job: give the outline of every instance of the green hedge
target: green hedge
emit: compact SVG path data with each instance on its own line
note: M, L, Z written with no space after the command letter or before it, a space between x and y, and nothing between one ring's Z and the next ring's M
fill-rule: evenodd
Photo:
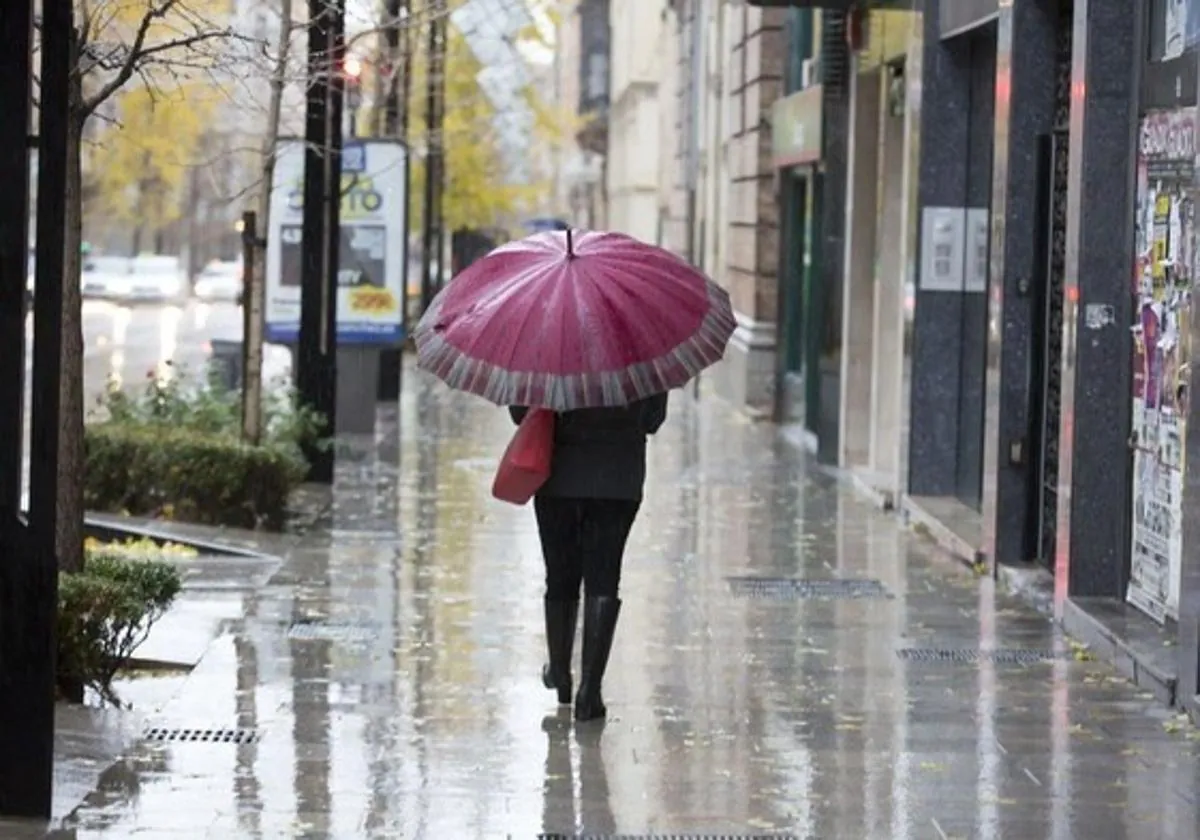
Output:
M111 685L117 672L128 663L137 647L146 639L153 624L166 613L182 588L181 574L172 563L153 559L135 559L102 550L89 551L85 570L81 573L60 575L57 627L57 681L61 695L72 697L80 687L91 687L107 700L116 702Z
M303 479L308 469L297 447L278 444L250 446L228 436L161 424L110 422L87 425L85 437L85 506L90 510L176 519L204 524L277 529L283 528L289 496Z

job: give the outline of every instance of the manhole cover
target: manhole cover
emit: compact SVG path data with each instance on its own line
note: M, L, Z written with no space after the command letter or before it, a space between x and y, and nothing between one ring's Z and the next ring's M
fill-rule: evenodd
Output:
M211 729L175 728L154 727L146 730L145 739L149 741L160 742L226 743L233 744L252 744L258 741L258 731L249 729L227 729L223 728Z
M986 650L950 648L904 648L896 651L900 659L911 662L943 664L967 664L985 661L1000 664L1033 664L1061 659L1062 655L1050 650L1034 649L1008 648Z
M801 840L798 836L791 834L756 834L752 835L734 834L665 834L641 835L619 834L569 834L546 833L537 835L538 840Z
M891 598L891 594L880 581L871 579L817 579L750 577L729 577L728 581L733 595L742 597L772 599L833 599L846 600L876 598Z
M300 622L291 625L288 632L289 639L300 641L318 641L348 644L360 644L368 642L376 637L376 628L364 625L340 623Z

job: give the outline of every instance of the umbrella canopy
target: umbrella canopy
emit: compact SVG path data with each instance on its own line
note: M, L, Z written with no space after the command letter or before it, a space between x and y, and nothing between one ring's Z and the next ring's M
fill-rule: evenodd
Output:
M462 272L435 298L415 330L419 366L435 374L451 387L479 395L499 405L539 406L557 411L624 404L681 386L720 358L736 325L727 293L695 268L672 253L619 233L570 231L541 233L501 246Z

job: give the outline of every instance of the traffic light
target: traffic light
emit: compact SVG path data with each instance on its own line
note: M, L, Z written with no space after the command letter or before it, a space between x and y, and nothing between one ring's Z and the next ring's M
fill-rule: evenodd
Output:
M340 65L340 74L343 84L347 134L352 137L356 136L357 113L361 105L362 98L361 87L364 65L360 58L351 54L343 55Z

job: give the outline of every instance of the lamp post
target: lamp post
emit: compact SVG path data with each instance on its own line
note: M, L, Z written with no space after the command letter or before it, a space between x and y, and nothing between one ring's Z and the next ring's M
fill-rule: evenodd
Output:
M331 436L336 432L337 350L337 278L341 185L342 108L343 74L334 70L342 65L345 0L309 0L308 65L309 86L306 107L306 140L302 234L301 311L297 358L296 381L301 401L325 419L325 434ZM309 446L306 454L310 467L309 480L331 485L335 465L332 446Z

